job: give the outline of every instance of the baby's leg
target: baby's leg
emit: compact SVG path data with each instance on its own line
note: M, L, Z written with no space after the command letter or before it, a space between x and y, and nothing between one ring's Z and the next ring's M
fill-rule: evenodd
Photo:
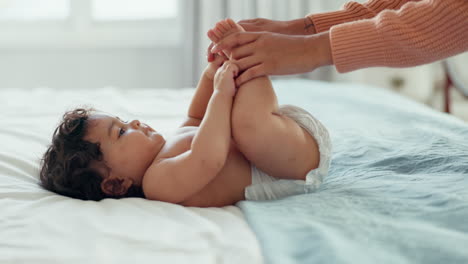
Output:
M320 154L315 139L292 119L278 113L278 106L277 99L270 80L266 77L260 77L245 83L238 90L235 99L232 112L232 134L240 150L255 166L273 177L292 179L305 179L307 173L311 170L318 167ZM218 23L214 31L218 35L227 35L243 29L231 20Z
M309 171L318 167L320 154L316 141L309 133L298 125L295 121L288 117L278 113L278 106L275 94L270 81L267 77L260 77L245 83L239 88L235 98L232 113L232 132L234 139L242 153L257 167L273 177L293 179L305 179L306 175Z

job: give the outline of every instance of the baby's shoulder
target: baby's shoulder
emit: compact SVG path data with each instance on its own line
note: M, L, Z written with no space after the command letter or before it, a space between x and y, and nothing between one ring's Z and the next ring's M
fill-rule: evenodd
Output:
M194 137L198 128L199 127L181 127L172 132L171 136L167 137L165 143L153 161L153 165L155 165L162 161L175 157L182 154L191 148L191 144Z

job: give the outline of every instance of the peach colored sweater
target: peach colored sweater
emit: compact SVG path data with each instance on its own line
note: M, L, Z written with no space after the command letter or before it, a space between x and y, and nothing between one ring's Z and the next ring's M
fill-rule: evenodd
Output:
M317 32L329 31L333 59L336 69L342 73L364 68L377 66L398 67L406 67L420 65L432 62L468 51L468 0L370 0L365 3L350 2L344 5L344 10L325 13L307 15L313 22Z

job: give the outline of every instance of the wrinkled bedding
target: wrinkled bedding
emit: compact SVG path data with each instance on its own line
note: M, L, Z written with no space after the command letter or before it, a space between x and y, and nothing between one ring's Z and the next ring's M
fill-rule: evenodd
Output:
M330 171L323 184L315 193L293 196L273 201L243 201L238 203L260 242L266 263L308 263L468 263L468 125L455 118L381 89L350 84L333 84L311 81L275 81L279 102L296 104L311 112L329 128L333 144L333 153Z

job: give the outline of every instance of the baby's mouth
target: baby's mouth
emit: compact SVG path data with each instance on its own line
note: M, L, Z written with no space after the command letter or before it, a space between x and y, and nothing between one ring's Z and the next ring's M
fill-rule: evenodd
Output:
M144 126L146 135L148 136L151 134L149 133L156 132L155 130L148 125L147 124L143 124Z

